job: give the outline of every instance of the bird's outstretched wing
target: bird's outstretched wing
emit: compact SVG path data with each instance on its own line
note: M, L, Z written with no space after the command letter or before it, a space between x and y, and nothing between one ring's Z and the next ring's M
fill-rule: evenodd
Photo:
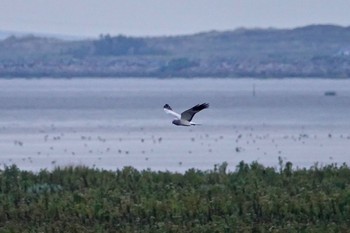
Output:
M182 118L181 117L181 116L180 114L173 111L171 107L167 104L166 103L163 107L164 111L168 114L170 114L177 118L178 119Z
M187 110L182 113L181 114L181 119L189 121L191 121L195 114L204 109L208 108L209 106L209 104L207 103L202 103L204 104L199 104Z

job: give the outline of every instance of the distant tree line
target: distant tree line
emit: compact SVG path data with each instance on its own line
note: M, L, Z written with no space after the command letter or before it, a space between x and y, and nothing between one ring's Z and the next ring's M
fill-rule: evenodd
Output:
M151 54L157 53L157 50L150 48L147 44L144 39L141 38L129 37L121 35L113 37L108 34L106 35L100 35L99 39L93 42L94 51L93 49L95 55L110 56L134 55L138 55Z

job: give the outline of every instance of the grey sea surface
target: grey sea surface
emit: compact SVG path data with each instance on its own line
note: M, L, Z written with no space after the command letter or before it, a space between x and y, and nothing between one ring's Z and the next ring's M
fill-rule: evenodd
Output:
M294 167L310 167L316 163L320 165L350 163L350 80L312 79L218 79L214 78L196 79L140 79L136 78L112 79L18 79L0 80L0 165L16 164L21 169L36 171L43 169L52 169L58 166L86 166L112 170L120 169L125 166L132 166L138 169L165 170L181 172L191 168L205 170L213 168L215 164L228 163L230 170L234 170L240 161L250 162L257 161L267 166L278 167L278 157L293 163ZM167 103L179 113L199 103L210 102L210 108L198 113L193 120L202 125L190 127L180 127L171 124L172 116L165 114L162 106Z

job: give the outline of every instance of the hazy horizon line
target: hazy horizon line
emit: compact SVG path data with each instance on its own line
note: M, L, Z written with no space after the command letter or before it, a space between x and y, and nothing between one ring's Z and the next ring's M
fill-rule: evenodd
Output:
M120 33L116 34L107 32L102 32L95 36L89 35L84 35L65 33L57 33L34 31L24 31L18 30L0 29L0 39L4 39L13 36L25 37L28 36L39 36L56 38L63 39L71 39L75 40L86 39L94 39L99 37L103 35L117 36L136 37L156 38L157 37L169 37L188 36L206 33L215 32L230 32L242 30L292 30L300 28L303 28L311 26L331 26L343 28L349 28L350 24L346 26L345 25L330 23L326 24L322 23L318 24L317 22L312 24L306 24L301 26L285 27L274 27L276 26L262 27L259 26L255 27L247 27L243 26L230 29L213 29L203 30L195 32L189 33L165 34L158 34L150 35L152 34L138 35L129 35L126 33Z

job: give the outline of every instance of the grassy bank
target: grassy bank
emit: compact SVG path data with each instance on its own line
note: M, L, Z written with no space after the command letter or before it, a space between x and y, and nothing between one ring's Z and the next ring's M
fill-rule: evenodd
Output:
M225 163L209 171L189 170L183 174L168 172L138 171L130 167L115 171L108 171L79 167L58 168L52 171L43 171L36 173L20 170L15 166L3 168L0 173L0 232L283 232L346 232L350 226L350 168L345 165L330 165L322 167L316 166L310 169L293 169L291 163L280 162L277 168L265 167L255 162L251 164L240 162L235 172L227 172Z

